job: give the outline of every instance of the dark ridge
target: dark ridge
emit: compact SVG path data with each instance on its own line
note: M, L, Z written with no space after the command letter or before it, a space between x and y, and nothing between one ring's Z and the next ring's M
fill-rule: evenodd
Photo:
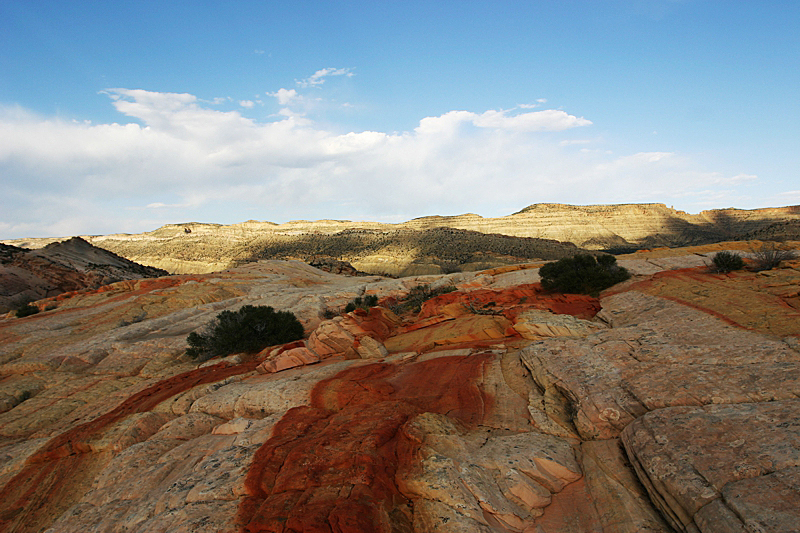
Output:
M423 231L402 229L391 232L366 229L350 229L331 235L308 234L297 236L271 235L258 238L245 246L249 260L294 258L309 262L326 258L342 261L349 261L372 254L384 252L455 266L471 262L484 260L488 257L507 258L508 262L517 262L558 259L583 251L573 244L553 240L482 233L474 231L440 227Z

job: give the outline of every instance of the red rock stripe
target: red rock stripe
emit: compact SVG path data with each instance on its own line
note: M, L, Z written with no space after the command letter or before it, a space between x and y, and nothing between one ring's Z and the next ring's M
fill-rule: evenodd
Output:
M339 533L382 533L410 529L412 520L410 503L395 485L395 474L402 465L414 463L417 444L405 437L402 428L409 419L423 411L447 414L469 426L480 424L491 406L491 399L476 384L494 355L486 354L467 357L447 357L401 365L381 363L355 366L317 384L312 392L310 406L290 409L273 429L273 436L256 452L245 482L248 495L240 504L237 522L242 533L281 533L302 532Z
M164 400L198 385L219 381L231 376L253 371L259 362L255 361L236 365L222 363L189 371L161 381L131 396L114 409L101 416L54 437L43 448L28 459L24 468L0 490L0 533L39 531L51 523L61 513L55 511L65 509L80 499L86 490L70 490L73 485L70 477L78 470L86 472L94 470L92 463L100 460L98 454L90 453L88 442L106 427L131 414L149 411Z

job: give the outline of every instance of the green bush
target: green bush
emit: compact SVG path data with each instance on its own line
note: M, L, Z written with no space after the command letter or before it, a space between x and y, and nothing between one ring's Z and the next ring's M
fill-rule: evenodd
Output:
M630 276L627 270L617 265L615 256L609 255L602 255L596 258L588 254L579 254L569 258L565 258L553 263L545 264L539 271L543 288L566 293L575 293L596 295L601 291L617 283L627 280Z
M366 310L377 305L378 301L378 295L368 295L363 297L357 297L352 301L347 304L344 310L345 314L351 312L358 308Z
M744 261L739 254L728 251L720 251L713 257L713 269L718 272L727 273L736 270L741 270L745 266Z
M268 346L282 344L301 339L304 334L303 326L291 312L283 311L274 311L273 307L245 305L237 311L222 311L205 329L203 333L191 332L187 338L189 346L186 353L193 358L208 359L215 356L223 356L235 353L252 353L257 352Z
M15 314L16 317L21 318L29 316L40 312L39 308L33 305L27 303L16 309Z

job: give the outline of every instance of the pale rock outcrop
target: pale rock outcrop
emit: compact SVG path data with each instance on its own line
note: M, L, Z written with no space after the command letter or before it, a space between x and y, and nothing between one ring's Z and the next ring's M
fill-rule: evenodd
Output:
M304 346L298 346L285 351L280 352L270 356L270 358L261 363L257 369L261 373L273 373L303 365L318 363L321 360L319 356Z
M537 339L543 337L584 337L603 328L600 324L576 318L570 315L560 315L541 310L528 310L517 316L513 328L525 339Z
M632 423L622 434L622 442L640 478L647 488L656 504L674 528L680 531L791 531L797 527L800 507L800 491L797 484L800 453L797 443L800 438L800 400L794 399L770 402L668 408L649 413Z
M600 316L613 327L583 338L554 338L533 342L522 351L522 357L540 388L553 393L552 403L567 402L575 411L572 421L583 439L614 438L632 421L652 409L676 405L699 405L740 401L744 398L785 398L794 385L793 374L784 371L800 366L800 354L781 340L741 330L705 313L662 299L631 291L603 299L604 308Z

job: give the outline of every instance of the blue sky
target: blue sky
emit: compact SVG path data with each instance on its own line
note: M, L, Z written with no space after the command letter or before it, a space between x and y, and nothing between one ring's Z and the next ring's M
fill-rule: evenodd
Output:
M510 2L150 2L131 3L4 1L0 13L0 238L148 231L166 223L193 221L231 223L247 220L341 219L397 222L424 215L472 213L500 217L537 202L592 203L661 202L690 212L727 207L751 208L800 204L800 98L800 2L681 0Z

